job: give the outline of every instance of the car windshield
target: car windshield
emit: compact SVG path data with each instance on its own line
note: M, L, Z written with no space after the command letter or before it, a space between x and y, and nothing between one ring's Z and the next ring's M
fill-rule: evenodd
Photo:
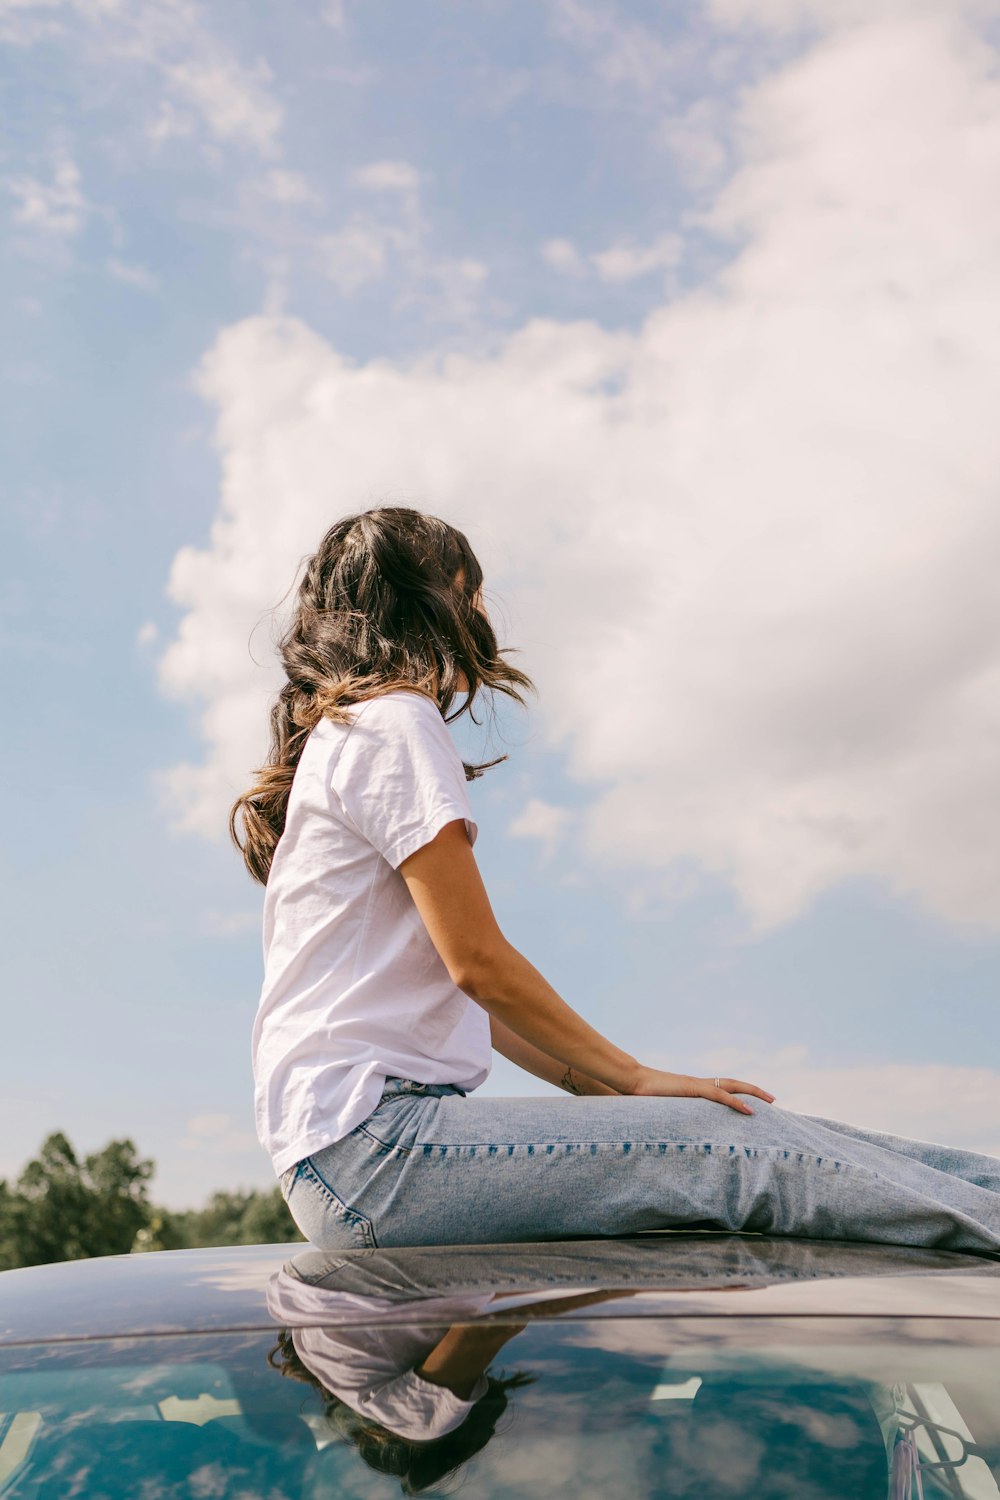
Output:
M513 1310L479 1322L407 1325L402 1334L371 1323L344 1328L98 1339L8 1348L0 1352L0 1496L7 1500L294 1500L452 1493L458 1486L475 1497L752 1497L756 1500L891 1500L921 1496L1000 1497L1000 1328L990 1319L610 1316L512 1322ZM450 1362L452 1389L411 1374L399 1386L399 1337Z

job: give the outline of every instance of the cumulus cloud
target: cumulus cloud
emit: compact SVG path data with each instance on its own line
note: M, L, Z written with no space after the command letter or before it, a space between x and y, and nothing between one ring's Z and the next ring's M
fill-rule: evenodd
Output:
M549 858L555 851L565 832L571 816L569 810L555 805L538 798L530 798L520 813L508 826L508 833L514 837L537 841L541 846L544 855Z
M234 58L217 53L206 57L189 57L165 67L164 72L169 87L178 100L189 105L200 115L214 137L223 142L244 144L266 154L274 150L283 119L283 109L266 89L271 75L266 63L259 61L253 69L247 69Z
M541 245L541 253L544 260L552 269L564 274L575 276L584 276L587 271L586 261L570 240L565 238L550 238Z
M399 159L384 159L363 165L354 171L353 178L358 186L371 191L393 191L412 194L419 186L422 174L410 163Z
M544 241L541 247L542 258L552 269L564 275L580 278L594 271L602 281L614 283L628 282L656 270L667 270L676 267L683 255L683 238L674 232L667 232L648 245L641 245L632 240L622 239L602 250L583 255L568 238L554 238Z
M82 229L88 212L88 205L81 186L81 174L74 160L64 150L57 153L47 179L17 174L3 179L4 185L15 200L13 219L19 225L60 238L72 238Z
M659 128L659 139L673 157L683 179L694 188L702 188L718 181L729 161L727 144L729 136L727 113L720 100L704 96L685 108L667 116Z
M420 185L424 175L403 159L385 159L360 165L352 174L353 185L367 195L390 195L390 203L384 216L376 217L366 210L354 211L340 228L317 237L311 257L318 270L330 278L344 297L350 297L369 284L393 274L392 306L396 310L419 303L436 320L466 321L473 317L489 268L476 258L441 255L435 251L420 201Z
M593 255L592 259L601 278L606 281L615 282L630 281L653 271L675 267L680 261L683 251L683 240L677 233L667 233L649 246L641 246L627 242L619 243Z
M116 257L110 257L107 263L107 270L113 277L138 290L150 293L158 292L160 286L159 278L147 268L140 265L123 261Z
M323 236L318 251L318 258L323 269L344 295L351 295L369 282L378 279L385 273L389 258L389 250L396 238L393 228L358 218L332 233Z
M830 29L885 19L905 21L926 18L936 22L951 16L984 19L996 16L1000 11L997 0L706 0L706 9L715 20L726 26L739 24L786 33L808 28Z
M86 56L102 65L121 60L153 69L162 81L163 91L146 132L155 143L186 136L203 127L216 142L242 145L265 155L274 154L283 121L283 110L270 91L271 72L263 57L248 67L219 39L196 0L37 0L0 0L0 38L28 47L54 37L80 39L77 62Z
M610 86L645 93L657 92L662 99L663 80L676 70L676 60L671 48L651 31L605 0L550 0L550 15L556 33L592 55L598 75Z
M820 893L850 877L875 877L955 923L1000 924L1000 799L996 798L1000 707L1000 590L996 590L1000 283L1000 97L993 50L949 11L875 7L873 21L834 31L749 90L733 131L740 164L707 204L701 225L732 247L726 268L653 312L636 332L609 332L590 322L531 321L489 352L354 363L296 319L250 319L224 331L202 361L198 385L217 412L223 503L209 547L179 553L169 583L184 619L161 664L164 686L197 707L207 750L203 763L174 769L166 783L181 823L221 831L226 801L261 756L273 669L254 667L246 641L334 516L387 496L449 514L471 532L516 611L516 634L542 690L540 714L571 775L594 788L585 834L592 855L642 871L693 862L731 883L760 931L792 918Z
M319 205L322 201L321 197L301 172L274 168L252 185L261 195L277 203L293 205Z

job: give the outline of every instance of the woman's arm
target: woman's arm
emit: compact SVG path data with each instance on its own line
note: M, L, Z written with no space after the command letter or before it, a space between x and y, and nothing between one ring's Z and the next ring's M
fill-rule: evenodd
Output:
M494 1016L490 1015L490 1024L493 1047L508 1059L535 1076L568 1092L577 1095L614 1095L616 1090L544 1053Z
M525 1324L511 1324L458 1325L449 1329L442 1339L416 1368L415 1373L429 1383L445 1387L462 1400L469 1400L476 1383L505 1344L525 1328Z
M434 945L455 984L502 1024L544 1055L603 1084L612 1092L625 1094L698 1096L713 1099L745 1114L753 1111L736 1095L747 1093L771 1102L773 1097L755 1085L724 1077L717 1089L712 1081L645 1067L594 1029L565 1002L534 967L503 937L491 908L462 819L454 820L443 827L434 839L403 861L399 868Z

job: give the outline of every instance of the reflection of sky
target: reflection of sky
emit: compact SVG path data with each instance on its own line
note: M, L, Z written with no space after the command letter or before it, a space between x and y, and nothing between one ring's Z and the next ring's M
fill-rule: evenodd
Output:
M990 1150L1000 1146L994 931L996 908L995 688L993 367L997 98L988 81L996 28L966 31L969 5L814 2L810 34L782 24L804 8L723 0L685 7L551 0L534 7L434 5L276 7L139 0L128 6L28 0L0 7L7 128L0 174L6 336L1 364L5 581L0 591L5 701L17 710L4 746L6 785L6 1020L0 1072L0 1175L11 1176L53 1127L87 1150L126 1133L161 1166L154 1191L175 1206L200 1202L210 1189L273 1181L252 1133L247 1037L259 984L258 897L225 847L168 831L153 775L209 755L191 705L161 695L156 664L180 623L166 580L183 548L211 548L222 505L212 426L219 412L251 411L225 456L244 478L226 496L250 539L225 581L247 587L253 616L281 592L267 565L300 538L267 534L246 490L267 447L288 528L304 524L294 505L347 507L383 484L440 500L496 560L509 615L548 683L532 719L505 718L512 762L475 787L480 856L504 930L575 1004L623 1045L687 1070L750 1073L792 1106ZM312 345L292 354L325 381L379 359L398 375L399 403L381 402L350 469L267 383L274 366L253 340L201 397L190 376L217 336L286 311ZM639 582L621 593L624 615L668 574L683 609L639 621L635 675L552 656L553 641L585 639L601 597L619 535L638 539ZM472 380L457 379L432 413L410 360L443 349L481 360L486 386L471 421L454 420ZM225 607L203 629L181 696L214 667L242 681L249 628ZM630 371L640 406L684 413L679 447L661 421L622 430L607 392ZM704 523L644 530L691 471ZM545 618L511 516L551 560L555 620ZM751 936L741 900L789 907L771 931ZM549 330L518 364L496 351L536 319ZM711 313L742 238L752 278ZM381 465L413 402L416 435L391 476ZM695 805L683 858L665 869L659 854ZM610 783L625 803L591 828L588 811ZM502 1063L489 1087L497 1093L536 1087ZM776 632L765 631L749 577L763 578ZM515 404L530 374L539 380L529 412ZM741 549L744 519L760 514L762 532ZM803 643L803 677L778 678ZM678 324L654 324L699 289Z
M870 1490L851 1480L880 1465L884 1499L885 1460L879 1415L893 1386L906 1382L933 1411L958 1413L981 1444L1000 1443L995 1326L965 1322L947 1329L936 1320L843 1322L730 1318L529 1326L505 1347L492 1372L525 1370L538 1378L514 1394L496 1435L464 1470L470 1491L490 1496L617 1493L626 1481L630 1495L662 1494L667 1473L675 1495L694 1497L711 1478L720 1495L744 1495L748 1483L773 1500L814 1464L815 1500L866 1496ZM255 1437L248 1447L228 1441L222 1452L241 1456L251 1474L297 1493L320 1496L332 1484L338 1493L370 1497L398 1494L396 1483L368 1472L355 1452L324 1430L321 1450L316 1444L321 1407L311 1387L282 1377L265 1363L273 1333L76 1344L63 1350L61 1369L11 1374L9 1364L26 1364L26 1351L8 1350L0 1361L0 1410L39 1410L51 1433L63 1421L80 1434L93 1422L125 1418L118 1435L128 1442L127 1422L141 1416L136 1397L159 1403L177 1395L189 1400L207 1391L219 1400L239 1402L240 1414L226 1422L238 1441L244 1420ZM688 1400L658 1400L663 1387L697 1375L701 1381ZM212 1441L211 1424L190 1430L189 1452L201 1440ZM185 1437L177 1432L177 1451L162 1463L180 1463ZM967 1347L941 1345L941 1336L969 1340ZM303 1446L278 1450L295 1432Z

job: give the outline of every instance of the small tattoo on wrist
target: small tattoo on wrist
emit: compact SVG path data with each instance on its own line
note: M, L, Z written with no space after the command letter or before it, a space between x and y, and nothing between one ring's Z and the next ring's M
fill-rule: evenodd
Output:
M567 1067L565 1072L560 1082L560 1087L569 1092L578 1096L582 1095L583 1091L580 1085L573 1076L573 1071L571 1067Z

